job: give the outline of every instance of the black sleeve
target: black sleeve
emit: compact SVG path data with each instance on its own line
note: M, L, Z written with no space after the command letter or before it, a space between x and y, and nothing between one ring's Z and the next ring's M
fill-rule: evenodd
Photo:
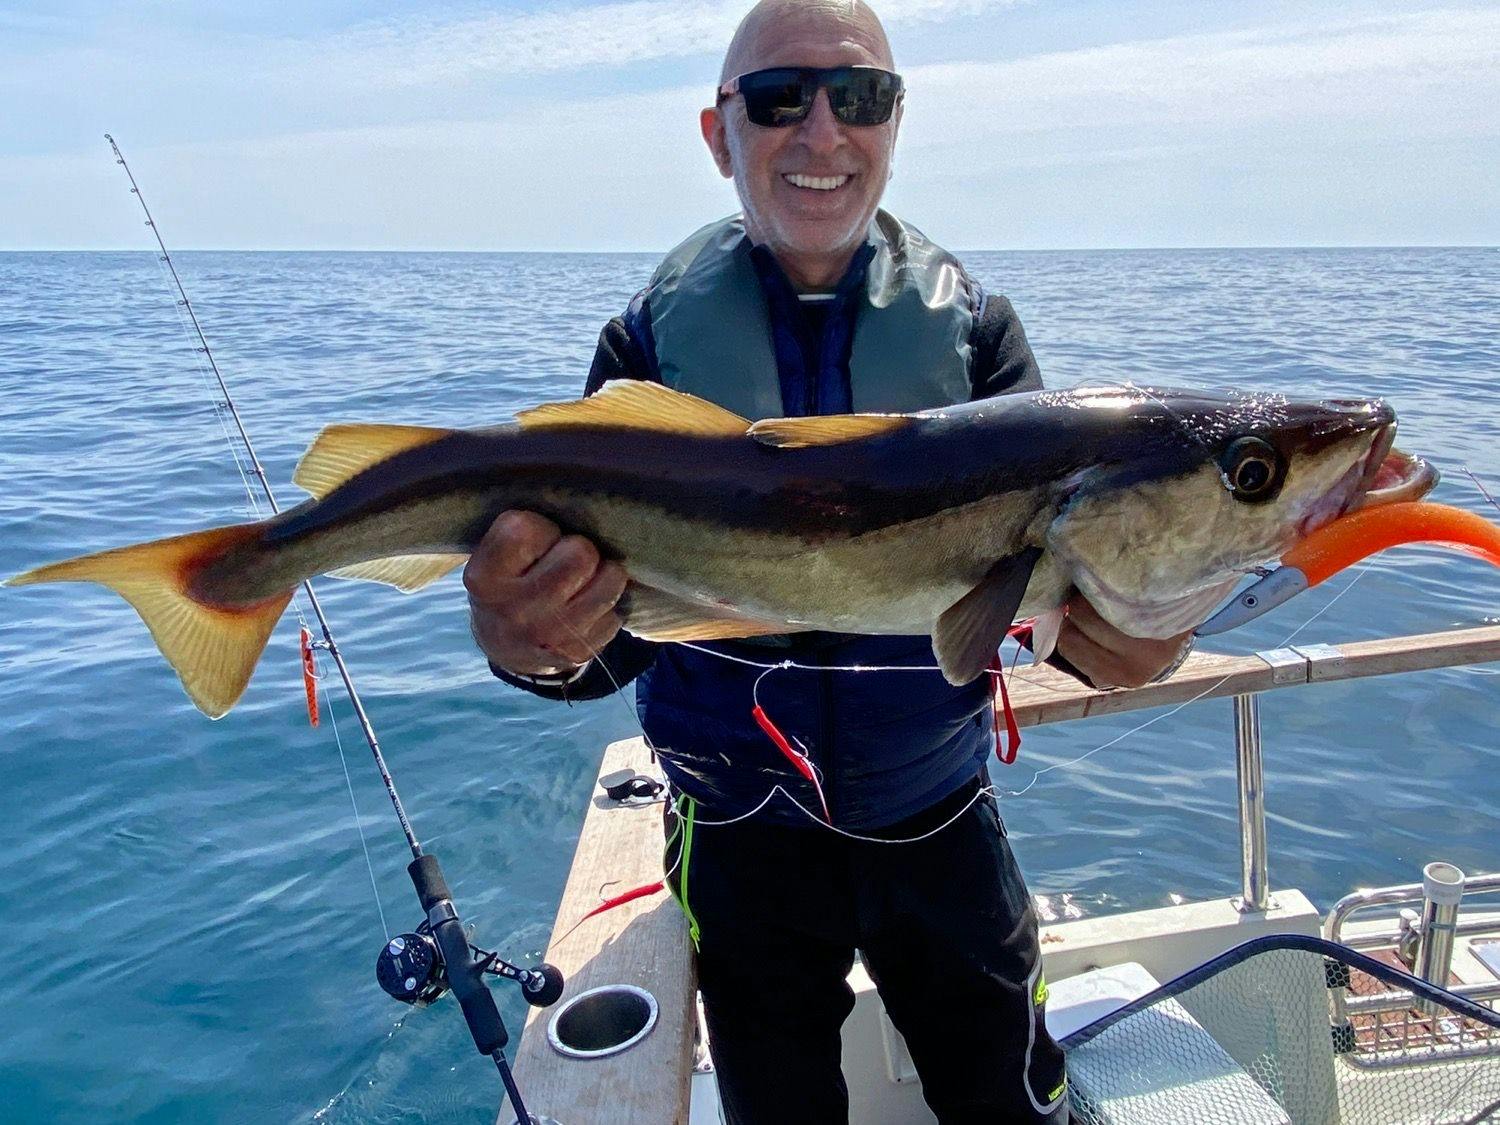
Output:
M986 295L970 334L972 399L977 400L1005 393L1042 390L1043 385L1038 365L1013 306L1009 300L999 295Z
M620 316L610 320L602 330L584 389L585 396L594 394L609 380L624 378L653 380L655 376L653 369Z
M527 677L513 674L491 663L491 672L504 682L543 698L573 702L603 698L634 679L654 661L658 646L621 631L590 664L578 679L565 685L538 683ZM620 317L610 319L602 331L585 385L585 396L595 393L608 381L619 378L652 379L652 369Z

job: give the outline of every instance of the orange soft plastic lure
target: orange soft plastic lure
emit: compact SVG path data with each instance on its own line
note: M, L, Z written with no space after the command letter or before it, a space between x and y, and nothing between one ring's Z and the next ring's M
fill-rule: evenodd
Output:
M1232 602L1197 630L1198 635L1212 635L1235 628L1288 601L1292 597L1374 553L1399 545L1423 543L1448 547L1480 557L1500 567L1500 528L1472 512L1444 505L1422 502L1400 502L1364 509L1345 516L1308 535L1281 557L1282 567L1240 593Z

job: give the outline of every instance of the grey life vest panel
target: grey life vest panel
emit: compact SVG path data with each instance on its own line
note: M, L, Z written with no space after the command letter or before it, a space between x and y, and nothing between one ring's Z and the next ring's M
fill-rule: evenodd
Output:
M911 412L967 401L970 396L970 333L975 316L972 286L959 262L915 229L881 210L870 225L866 239L875 245L856 315L849 365L853 409L859 412ZM735 216L704 227L670 252L655 272L645 294L660 376L665 385L716 402L751 420L783 416L784 412L768 312L741 216Z

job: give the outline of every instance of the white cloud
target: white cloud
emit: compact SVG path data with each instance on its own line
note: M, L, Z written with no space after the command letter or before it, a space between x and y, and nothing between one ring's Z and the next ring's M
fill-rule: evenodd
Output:
M991 63L950 63L908 69L910 94L890 205L956 246L1499 241L1492 173L1500 134L1500 10L1471 7L1374 19L1284 23L1252 30L1151 39ZM661 248L735 203L703 153L694 118L704 90L686 86L629 95L542 99L502 108L486 121L460 121L428 107L421 121L318 128L248 140L210 131L213 142L138 143L132 154L179 245L484 248ZM132 236L129 221L118 223L113 165L89 159L0 159L0 213L13 217L0 245L120 245ZM910 0L896 12L904 20L959 10L956 0ZM662 16L663 3L626 4L639 31ZM472 107L482 103L450 96L433 104ZM686 7L710 15L726 6L709 2ZM683 42L680 28L659 42Z
M1440 132L1500 126L1500 9L1436 10L1360 21L1296 25L1117 44L998 63L957 63L922 67L910 75L906 135L920 144L996 132L1023 133L1062 129L1206 125L1232 129L1271 122L1362 121L1372 125L1420 123ZM958 114L964 105L982 106L982 114Z
M627 0L615 3L456 20L403 20L367 25L317 43L299 45L314 54L321 66L371 77L378 75L394 85L415 85L447 81L479 74L512 75L571 71L722 52L748 5L744 0ZM1015 6L1025 0L887 0L879 5L882 20L890 27Z

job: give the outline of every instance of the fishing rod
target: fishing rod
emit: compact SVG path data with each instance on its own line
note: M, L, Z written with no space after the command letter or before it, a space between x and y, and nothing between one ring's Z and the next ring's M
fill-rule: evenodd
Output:
M451 990L458 1001L477 1049L494 1061L519 1122L537 1122L526 1111L504 1050L510 1038L485 978L488 973L517 982L527 1003L543 1008L555 1002L563 992L564 978L558 969L545 963L534 969L523 969L471 944L436 856L423 850L405 810L365 707L310 580L301 584L323 640L305 642L306 647L323 649L333 661L413 857L407 868L426 918L415 930L388 939L376 962L377 983L394 999L423 1008ZM130 183L176 293L176 300L196 341L195 350L206 362L223 397L222 406L229 413L253 475L273 513L282 511L226 380L217 363L149 206L116 140L106 132L105 137ZM253 506L256 497L245 479Z

